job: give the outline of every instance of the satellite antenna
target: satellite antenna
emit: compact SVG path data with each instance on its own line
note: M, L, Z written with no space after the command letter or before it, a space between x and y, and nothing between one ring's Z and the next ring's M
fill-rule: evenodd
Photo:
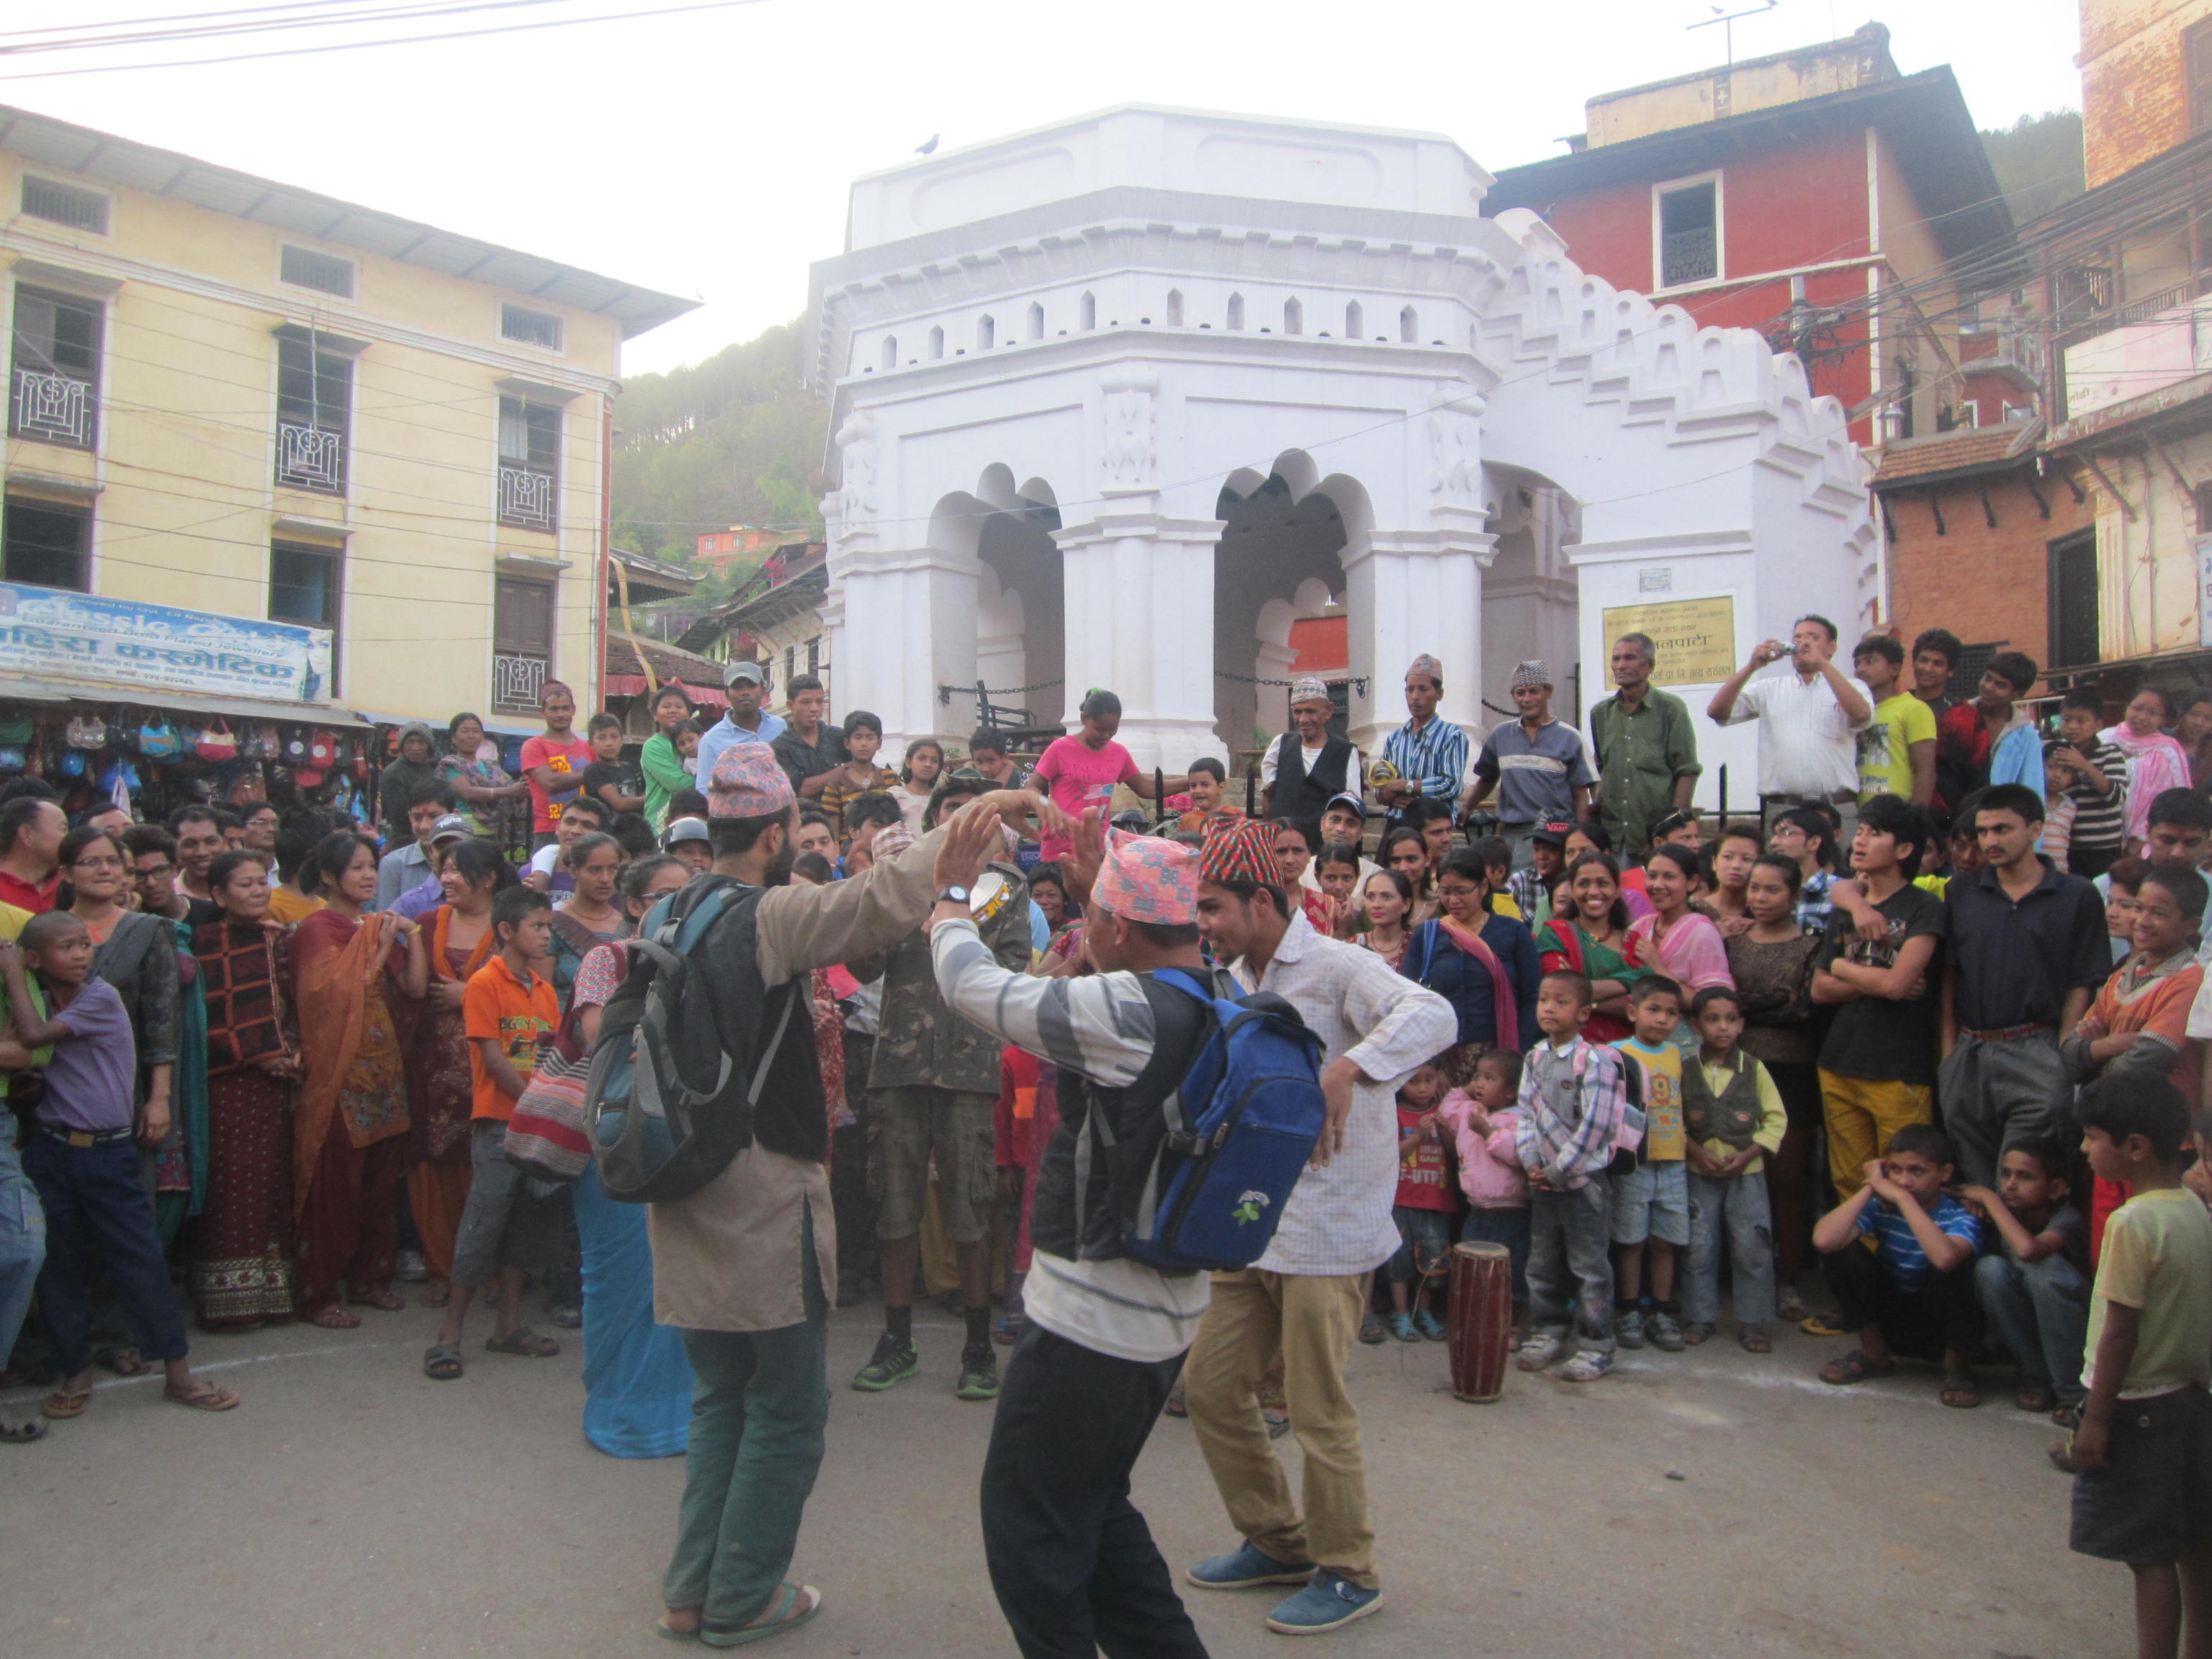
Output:
M1778 8L1781 0L1766 0L1765 4L1734 13L1724 13L1722 6L1710 6L1714 15L1686 27L1691 31L1717 24L1723 25L1727 64L1733 64L1733 22L1741 19L1764 15Z

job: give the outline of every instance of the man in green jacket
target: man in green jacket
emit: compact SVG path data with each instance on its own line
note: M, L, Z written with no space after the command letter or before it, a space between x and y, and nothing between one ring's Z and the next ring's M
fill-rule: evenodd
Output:
M1654 641L1644 633L1629 633L1614 642L1609 665L1618 689L1615 694L1595 703L1589 720L1600 779L1597 810L1620 857L1639 858L1649 845L1651 824L1661 813L1687 807L1701 770L1690 713L1680 699L1653 688L1650 680L1656 662Z

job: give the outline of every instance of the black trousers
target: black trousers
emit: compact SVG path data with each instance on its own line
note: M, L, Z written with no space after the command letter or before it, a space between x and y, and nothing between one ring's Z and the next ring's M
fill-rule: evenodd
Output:
M1879 1263L1873 1251L1856 1242L1821 1258L1825 1279L1839 1307L1838 1323L1853 1333L1874 1324L1894 1354L1920 1359L1942 1360L1947 1350L1971 1358L1979 1346L1984 1324L1975 1289L1972 1259L1949 1273L1930 1271L1918 1291L1905 1291Z
M1205 1659L1206 1652L1143 1517L1129 1501L1131 1473L1182 1368L1182 1358L1151 1364L1114 1358L1055 1335L1030 1321L1023 1330L1006 1369L981 1480L981 1524L987 1561L996 1595L1022 1654L1030 1659Z

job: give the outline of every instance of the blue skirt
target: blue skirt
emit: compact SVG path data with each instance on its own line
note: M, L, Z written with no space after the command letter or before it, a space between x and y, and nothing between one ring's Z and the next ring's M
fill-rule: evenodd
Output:
M695 1378L678 1331L653 1321L653 1264L645 1206L611 1200L597 1179L595 1165L587 1165L573 1190L583 1257L585 1436L596 1449L616 1457L647 1458L683 1455L686 1449Z

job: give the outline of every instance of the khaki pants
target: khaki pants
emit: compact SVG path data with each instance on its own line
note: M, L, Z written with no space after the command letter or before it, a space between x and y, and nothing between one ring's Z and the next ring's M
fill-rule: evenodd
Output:
M1249 1269L1213 1275L1211 1303L1185 1366L1188 1417L1232 1522L1245 1540L1273 1559L1290 1563L1312 1562L1365 1589L1377 1585L1357 1413L1344 1386L1343 1371L1362 1316L1362 1275L1305 1277ZM1279 1349L1285 1363L1285 1393L1291 1428L1304 1452L1304 1518L1272 1448L1256 1390Z
M1933 1091L1929 1086L1845 1077L1821 1068L1820 1073L1832 1176L1840 1203L1855 1195L1864 1183L1863 1164L1881 1157L1890 1138L1901 1127L1933 1122Z

